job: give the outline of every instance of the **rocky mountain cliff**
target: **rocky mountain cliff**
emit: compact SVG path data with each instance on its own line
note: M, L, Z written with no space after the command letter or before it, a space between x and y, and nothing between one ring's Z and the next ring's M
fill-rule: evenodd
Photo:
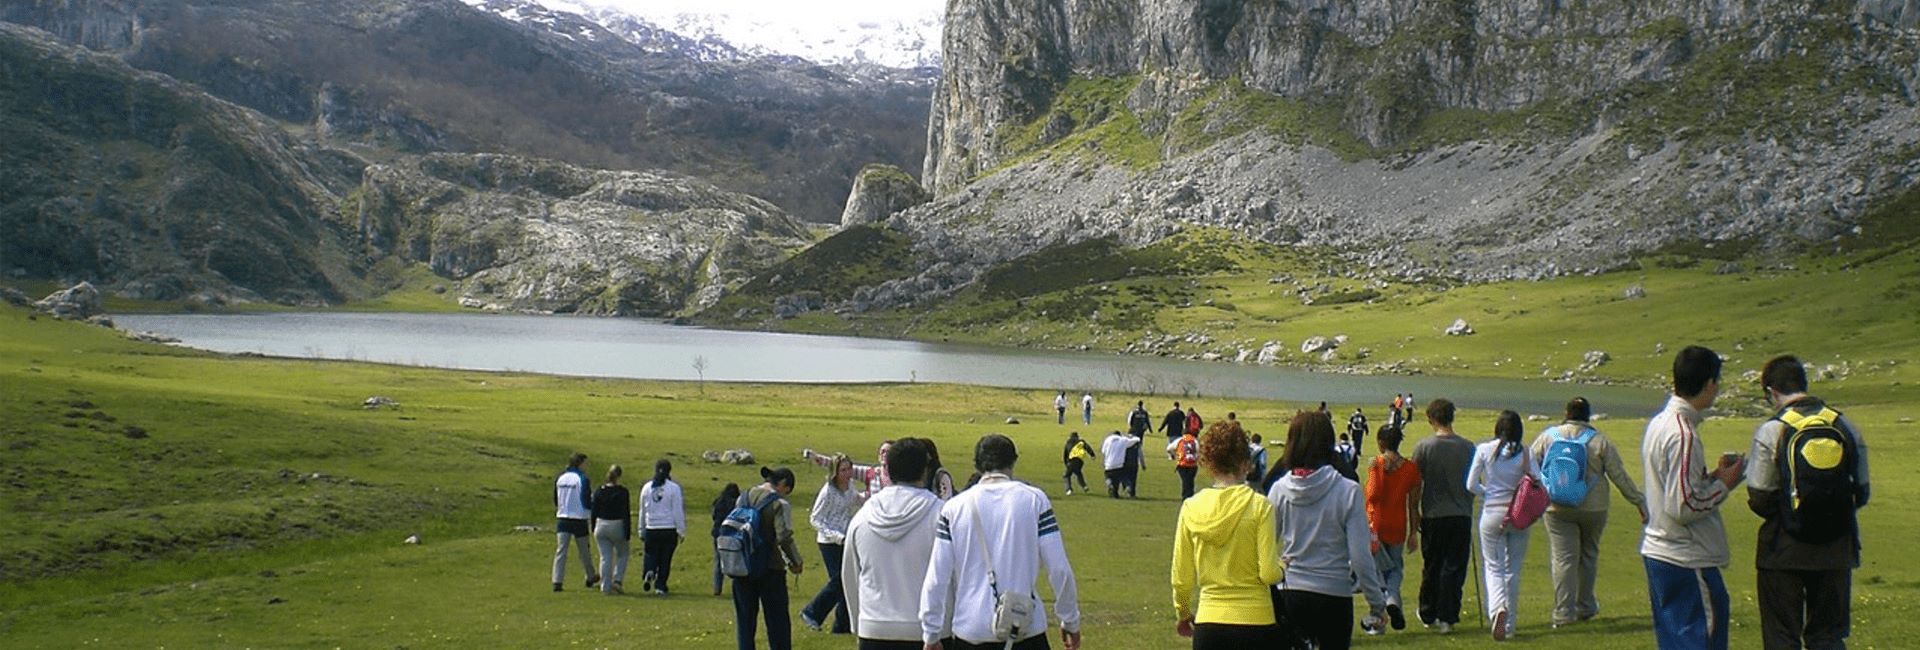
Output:
M210 303L235 298L306 304L335 303L353 292L360 282L345 252L349 236L327 220L335 201L351 187L359 168L353 158L299 144L258 114L213 98L165 76L133 70L116 59L66 45L43 32L0 22L0 177L0 271L19 277L88 279L110 284L124 297L163 300L194 298Z
M0 20L36 26L91 49L116 55L137 68L166 74L286 124L321 143L349 148L376 159L398 152L508 152L603 168L662 168L711 180L722 187L761 196L810 221L835 222L856 171L870 162L904 165L922 160L929 80L922 73L825 67L801 61L761 59L706 62L699 47L660 48L658 39L640 44L578 15L546 12L543 20L513 21L455 0L63 0L0 2Z
M659 173L591 170L555 162L496 155L437 154L368 167L362 184L342 208L366 244L409 261L428 264L436 275L453 280L463 305L482 308L613 315L663 316L714 304L723 292L776 263L810 241L805 227L766 201L721 190L698 180Z

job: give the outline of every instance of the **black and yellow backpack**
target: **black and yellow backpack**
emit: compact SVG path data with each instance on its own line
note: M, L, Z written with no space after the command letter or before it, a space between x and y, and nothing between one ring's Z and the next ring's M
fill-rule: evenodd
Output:
M1779 476L1780 522L1786 533L1801 543L1825 544L1854 534L1857 493L1855 473L1858 462L1856 445L1852 436L1837 424L1841 414L1818 401L1803 401L1779 410L1774 418L1786 425L1776 448L1776 465Z

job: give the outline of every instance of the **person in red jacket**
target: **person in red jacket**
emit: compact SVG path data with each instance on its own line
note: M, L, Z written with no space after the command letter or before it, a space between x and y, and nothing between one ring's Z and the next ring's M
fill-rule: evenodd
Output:
M1403 438L1403 430L1384 426L1376 437L1379 453L1370 463L1365 490L1366 509L1373 538L1372 543L1373 557L1383 581L1389 621L1394 630L1404 629L1406 623L1401 603L1401 585L1404 575L1404 551L1418 551L1418 537L1409 534L1412 523L1417 521L1421 474L1414 462L1400 455L1399 448ZM1377 627L1365 631L1376 635L1383 632Z
M1187 412L1185 434L1197 437L1201 431L1203 426L1203 422L1195 409L1188 407Z

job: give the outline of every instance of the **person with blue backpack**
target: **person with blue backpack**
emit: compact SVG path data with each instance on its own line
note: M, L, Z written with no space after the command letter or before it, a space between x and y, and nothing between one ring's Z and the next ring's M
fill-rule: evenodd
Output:
M755 629L761 610L765 610L769 647L775 650L790 650L792 646L787 586L781 568L795 575L802 573L802 558L795 543L791 521L791 508L786 498L795 488L795 476L789 468L761 468L764 482L742 495L735 508L721 524L720 535L715 538L715 552L723 574L732 577L737 649L753 650L755 646Z
M1809 394L1804 364L1792 355L1772 358L1762 370L1761 381L1768 403L1779 410L1756 429L1752 442L1748 480L1748 507L1763 519L1756 543L1757 594L1763 643L1766 650L1843 648L1850 631L1851 572L1860 565L1860 538L1856 511L1867 504L1870 494L1867 445L1857 427L1822 400Z
M1550 567L1555 601L1551 621L1554 628L1593 618L1600 611L1595 591L1600 544L1610 511L1611 499L1606 483L1609 479L1625 499L1637 509L1641 523L1647 521L1643 494L1626 470L1616 446L1590 423L1593 408L1584 397L1575 397L1565 406L1565 421L1541 432L1531 446L1534 457L1539 458L1545 488L1551 502L1544 519L1550 545Z

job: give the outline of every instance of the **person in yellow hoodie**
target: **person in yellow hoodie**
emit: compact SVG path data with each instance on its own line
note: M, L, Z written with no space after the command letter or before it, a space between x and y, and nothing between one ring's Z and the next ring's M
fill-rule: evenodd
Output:
M1199 442L1199 461L1212 476L1212 486L1184 501L1178 519L1172 563L1172 587L1178 634L1192 638L1194 649L1276 647L1282 638L1269 591L1281 578L1272 505L1244 483L1251 466L1250 447L1246 434L1236 422L1226 421L1213 424Z

